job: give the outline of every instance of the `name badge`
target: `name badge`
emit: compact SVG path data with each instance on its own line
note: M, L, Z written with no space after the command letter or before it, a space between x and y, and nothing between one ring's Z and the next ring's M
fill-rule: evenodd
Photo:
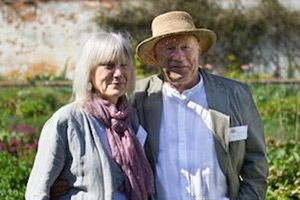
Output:
M147 133L144 128L140 125L139 126L138 131L136 135L136 136L140 143L143 148L147 137Z
M248 126L235 126L237 127L233 127L229 128L229 142L237 141L242 140L248 139L247 138L248 134L247 130L248 132Z

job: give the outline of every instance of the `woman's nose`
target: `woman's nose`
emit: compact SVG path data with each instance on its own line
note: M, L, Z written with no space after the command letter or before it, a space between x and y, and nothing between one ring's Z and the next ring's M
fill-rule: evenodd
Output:
M115 71L114 69L113 75L114 77L118 77L122 75L123 74L122 70L120 66L116 66Z

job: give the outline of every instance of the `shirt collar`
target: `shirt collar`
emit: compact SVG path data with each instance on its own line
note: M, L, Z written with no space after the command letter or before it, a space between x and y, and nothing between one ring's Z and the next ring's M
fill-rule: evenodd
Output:
M184 101L188 101L190 100L192 95L197 91L201 90L204 86L204 82L202 77L200 73L199 74L200 80L196 85L189 89L185 90L180 94L180 92L179 92L168 83L166 82L164 82L163 87L163 93L166 97L174 99L176 99Z

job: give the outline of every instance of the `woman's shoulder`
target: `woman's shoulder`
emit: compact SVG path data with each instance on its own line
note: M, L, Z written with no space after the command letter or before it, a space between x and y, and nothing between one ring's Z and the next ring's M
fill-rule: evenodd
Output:
M50 120L55 121L60 124L76 120L76 121L81 118L82 118L83 114L83 110L81 106L79 104L75 103L70 103L68 104L63 106L56 111L53 115Z
M59 108L53 115L54 116L59 116L63 118L68 118L73 115L80 111L81 107L77 104L73 102L68 104L67 104Z

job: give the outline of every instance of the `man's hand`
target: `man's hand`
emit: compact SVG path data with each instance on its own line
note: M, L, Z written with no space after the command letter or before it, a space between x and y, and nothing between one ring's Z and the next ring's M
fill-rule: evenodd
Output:
M62 179L58 178L58 180L57 178L51 187L50 190L50 199L57 200L60 196L65 195L68 191L68 182L64 179Z

